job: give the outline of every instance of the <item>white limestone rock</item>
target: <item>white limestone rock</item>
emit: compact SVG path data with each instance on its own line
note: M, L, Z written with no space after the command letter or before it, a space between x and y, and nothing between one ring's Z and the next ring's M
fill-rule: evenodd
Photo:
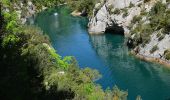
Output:
M139 15L141 11L142 8L137 6L139 5L137 4L140 4L144 1L142 0L106 0L106 2L97 12L96 14L96 10L94 10L94 14L92 18L91 18L89 23L88 25L89 29L89 33L92 34L97 34L104 33L108 27L110 27L114 28L114 25L117 25L123 27L125 35L126 34L130 33L129 32L128 28L127 27L131 22L131 21L135 15ZM128 16L124 17L123 16L124 11L119 14L110 14L109 10L108 10L111 5L114 8L122 9L124 8L128 10ZM130 3L131 3L135 6L133 7L129 8ZM98 3L95 8L99 8L99 5L102 3ZM113 10L115 9L110 9Z

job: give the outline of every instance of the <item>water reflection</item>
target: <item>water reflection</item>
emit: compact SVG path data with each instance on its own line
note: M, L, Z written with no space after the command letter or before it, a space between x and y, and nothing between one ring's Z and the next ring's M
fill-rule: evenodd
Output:
M133 57L128 54L128 48L125 46L123 37L119 35L105 34L107 35L91 35L90 38L90 43L91 41L93 47L97 54L105 63L110 70L116 81L117 85L124 88L125 89L130 89L129 92L130 96L132 95L130 94L136 95L140 94L142 95L144 100L150 100L156 95L162 95L158 97L153 100L159 100L168 98L168 95L170 95L170 70L160 65L142 61ZM131 98L135 99L134 97L128 97ZM159 91L163 91L165 93L163 93ZM109 78L105 77L103 77L107 79ZM145 96L148 95L150 96Z

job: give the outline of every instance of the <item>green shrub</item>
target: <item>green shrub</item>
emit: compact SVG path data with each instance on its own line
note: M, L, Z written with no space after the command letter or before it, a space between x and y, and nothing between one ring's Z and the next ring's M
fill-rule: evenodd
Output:
M166 5L161 3L162 2L157 2L154 7L153 6L150 12L149 11L150 15L150 24L153 28L154 30L158 30L163 29L163 33L167 33L165 34L169 33L170 29L170 18L169 20L170 16L170 10L166 10Z
M9 23L6 24L6 27L7 31L12 32L16 32L18 30L17 27L18 23L17 22L17 13L14 11L10 12L5 12L3 13L4 19L5 20Z
M170 60L170 50L168 49L169 50L165 50L164 53L165 59Z
M127 92L123 92L119 89L117 88L119 87L115 86L113 88L113 100L118 100L116 99L121 98L121 100L127 100L127 97L128 93Z
M143 45L147 44L150 40L150 36L152 32L152 29L150 25L148 24L143 25L142 23L138 23L136 28L132 30L131 29L131 34L137 34L134 36L139 36L137 37L139 38L135 37L135 41L138 41L138 45L139 44L143 43Z
M158 1L151 9L152 10L148 13L152 16L153 15L159 14L161 14L165 13L166 7L167 6L160 1Z
M142 18L142 16L138 15L140 16L135 15L137 16L134 16L132 21L131 22L131 23L135 23L140 21Z
M123 12L123 17L129 16L128 15L128 10L129 9L125 8L120 10L124 11Z
M117 8L115 8L113 12L113 14L120 14L121 10Z
M129 8L131 8L135 6L132 2L131 3L130 1Z
M5 7L9 7L10 5L10 1L8 0L3 0L1 1L2 3Z
M170 3L170 0L166 0L166 2Z
M160 32L156 35L157 37L158 39L161 35L161 32Z
M162 34L157 34L158 40L160 41L166 36L163 34L169 34L170 30L170 10L168 10L166 9L166 5L161 3L159 0L151 9L151 10L148 15L144 10L141 11L141 15L137 16L134 16L133 20L131 21L132 25L137 23L138 21L138 23L135 29L131 30L131 33L136 34L140 33L140 35L142 39L142 46L146 46L144 45L150 41L150 36L153 32L158 31L162 29ZM144 25L142 21L141 20L143 15L147 17L145 18L150 20L148 21L151 23L145 24ZM150 0L145 1L147 2ZM152 53L152 50L151 51Z
M145 16L149 13L145 11L147 10L146 9L142 9L140 14L141 16Z
M94 10L95 4L99 1L97 0L67 0L68 5L72 10L76 10L81 11L86 10L89 16L93 15L92 14L93 8Z
M13 34L11 34L9 35L4 37L2 44L2 45L5 49L6 46L15 46L20 40L20 38Z
M123 13L123 17L127 17L128 16L128 12L124 12L126 13Z
M108 11L111 15L112 13L113 8L114 9L113 5L109 5L108 7Z
M158 39L158 41L162 41L160 40L164 39L165 35L163 33Z
M150 53L154 53L155 51L159 49L157 45L155 45L155 47L154 45L150 51Z

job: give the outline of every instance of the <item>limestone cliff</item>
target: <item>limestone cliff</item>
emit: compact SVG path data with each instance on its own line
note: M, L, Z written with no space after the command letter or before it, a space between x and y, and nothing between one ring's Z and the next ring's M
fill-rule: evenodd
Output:
M125 32L123 33L128 34L129 32L130 31L126 28L130 25L131 21L135 15L139 15L143 7L145 7L149 9L148 5L143 5L143 0L105 0L107 1L102 1L96 5L94 9L92 18L91 18L88 27L89 25L89 33L96 34L100 33L104 33L108 28L115 28L115 26L119 26L123 28Z
M91 17L88 25L90 34L99 34L104 33L108 30L122 30L124 31L124 35L128 38L127 45L134 51L138 54L139 54L145 57L157 58L165 61L169 63L170 57L170 19L169 21L170 13L170 0L106 0L98 3L96 5L93 11L93 16Z

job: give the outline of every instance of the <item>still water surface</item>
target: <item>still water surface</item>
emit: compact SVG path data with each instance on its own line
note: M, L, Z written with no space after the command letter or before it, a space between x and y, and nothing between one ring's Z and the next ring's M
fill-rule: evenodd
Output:
M87 29L87 24L88 22L86 18L77 17L73 17L69 15L69 10L63 7L59 7L61 8L51 9L44 11L37 15L36 19L34 24L38 25L45 33L49 36L53 46L61 56L74 56L77 60L81 68L88 67L99 70L102 75L102 78L95 82L102 86L104 90L108 87L113 87L115 84L122 89L128 90L129 96L128 95L129 100L135 100L136 96L139 94L142 96L143 100L165 100L170 99L170 70L160 65L142 61L128 54L128 50L124 42L124 37L120 35L112 33L113 34L95 35L89 35Z

